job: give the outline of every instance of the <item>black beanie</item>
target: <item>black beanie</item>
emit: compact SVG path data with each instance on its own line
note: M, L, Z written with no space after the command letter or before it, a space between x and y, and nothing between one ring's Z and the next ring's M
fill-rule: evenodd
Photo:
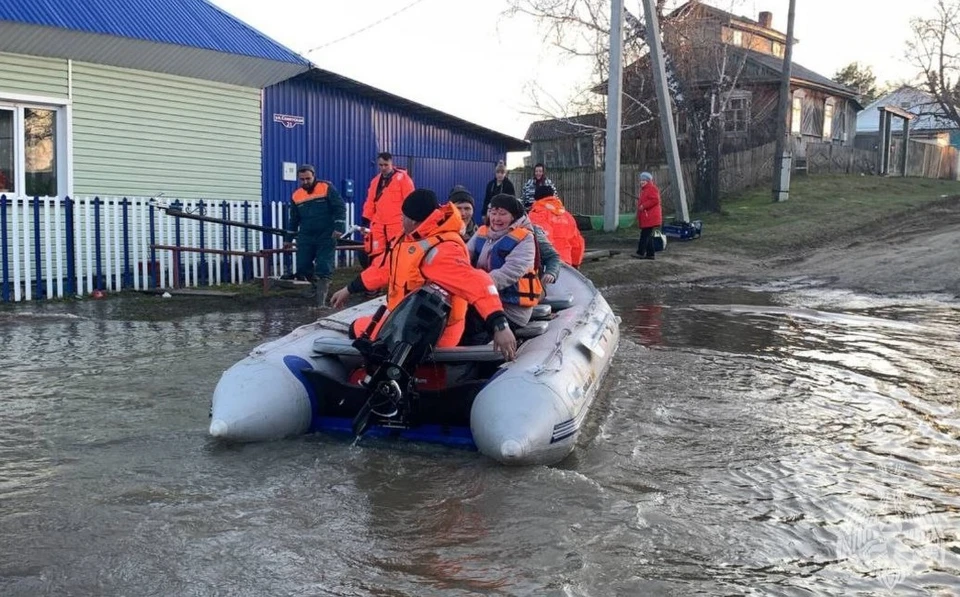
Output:
M489 206L489 208L499 208L504 209L511 213L516 221L518 219L525 215L525 211L519 200L514 196L507 194L498 194L491 199Z
M462 203L468 203L475 207L475 202L474 198L467 188L461 185L457 185L452 188L448 197L448 201L455 204Z
M555 193L554 187L541 185L536 187L534 194L534 199L537 200L547 197L552 197Z
M435 210L439 208L439 204L436 194L432 191L428 189L416 189L407 196L402 205L402 213L413 221L420 222L424 221Z

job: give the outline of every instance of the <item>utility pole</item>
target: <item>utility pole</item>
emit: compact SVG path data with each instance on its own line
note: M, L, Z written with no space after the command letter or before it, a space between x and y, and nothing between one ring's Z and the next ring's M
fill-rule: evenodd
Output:
M607 126L605 148L604 209L604 231L612 231L617 230L619 219L620 173L621 145L622 100L623 50L623 4L622 0L611 0L610 52L610 71L608 81L607 114Z
M779 100L777 119L776 146L774 158L773 187L773 200L777 202L786 201L789 197L790 178L792 167L792 153L786 149L787 133L787 114L791 109L790 86L793 38L795 14L795 0L789 0L788 21Z
M646 23L646 34L653 73L660 115L661 132L663 136L668 167L675 192L676 214L685 224L690 220L687 206L684 181L680 165L679 152L673 118L672 104L668 88L664 60L664 54L661 42L659 25L654 0L643 0L643 5Z

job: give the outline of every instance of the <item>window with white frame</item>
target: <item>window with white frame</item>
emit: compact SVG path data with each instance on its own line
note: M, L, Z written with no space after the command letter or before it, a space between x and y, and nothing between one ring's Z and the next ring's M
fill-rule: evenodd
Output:
M825 101L824 109L824 113L822 137L823 139L828 141L832 139L834 111L834 104L832 98Z
M791 133L798 135L802 134L801 133L802 107L803 97L800 95L794 95L792 99L791 120L790 127Z
M68 193L66 160L67 122L65 106L22 100L0 96L0 193L34 196L56 196Z
M729 136L743 134L747 133L750 117L750 104L751 96L750 92L740 91L734 91L729 94L722 116L724 129L724 134Z

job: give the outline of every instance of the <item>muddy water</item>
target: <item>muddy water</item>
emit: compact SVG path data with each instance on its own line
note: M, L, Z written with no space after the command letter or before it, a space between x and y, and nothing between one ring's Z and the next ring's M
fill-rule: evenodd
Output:
M294 303L234 309L200 299L127 300L0 309L0 595L666 595L953 594L960 593L960 413L960 305L936 298L882 299L824 291L804 282L766 288L615 288L606 293L623 319L624 342L574 455L559 466L507 470L473 453L428 446L367 443L358 447L321 435L261 445L221 446L205 437L210 394L221 372L265 337L276 337L311 317Z

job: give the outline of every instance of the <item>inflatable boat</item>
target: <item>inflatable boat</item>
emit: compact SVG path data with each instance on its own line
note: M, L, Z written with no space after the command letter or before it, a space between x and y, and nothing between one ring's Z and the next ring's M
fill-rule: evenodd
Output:
M409 349L416 341L388 346L372 368L370 348L348 337L349 326L357 317L376 314L385 300L381 297L329 315L258 347L223 374L212 396L210 435L223 440L244 442L270 440L311 432L329 432L367 436L396 437L476 449L503 464L555 464L572 452L581 427L619 344L619 320L590 280L565 265L559 278L536 308L530 324L515 331L519 345L516 359L507 363L491 344L426 350L417 356ZM417 327L408 321L395 325L401 335Z

